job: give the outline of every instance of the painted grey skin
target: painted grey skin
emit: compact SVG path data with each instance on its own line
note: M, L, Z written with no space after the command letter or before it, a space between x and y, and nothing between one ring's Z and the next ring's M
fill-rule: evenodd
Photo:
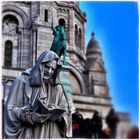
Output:
M47 52L47 51L41 54L36 64L33 68L29 69L22 73L22 75L15 80L12 86L6 103L5 112L5 127L4 125L5 138L38 138L36 139L43 138L59 138L72 137L72 119L71 114L72 110L68 107L70 106L67 101L67 99L62 86L57 78L60 70L61 70L61 65L59 65L59 58L57 54L51 51ZM40 101L48 110L51 105L54 108L62 108L65 112L58 118L56 116L56 120L50 120L50 113L40 113L35 111L34 104L36 101Z

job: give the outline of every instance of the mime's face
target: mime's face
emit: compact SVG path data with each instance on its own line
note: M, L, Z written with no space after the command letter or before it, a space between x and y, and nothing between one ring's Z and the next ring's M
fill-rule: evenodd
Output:
M57 64L56 60L52 60L48 62L46 62L42 65L44 65L44 73L42 74L44 74L43 78L48 80L49 79L52 77L57 67Z

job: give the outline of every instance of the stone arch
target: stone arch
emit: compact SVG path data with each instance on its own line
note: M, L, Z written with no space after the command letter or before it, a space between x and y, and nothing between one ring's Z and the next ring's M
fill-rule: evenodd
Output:
M86 89L84 81L81 75L78 70L77 70L70 64L69 63L70 67L70 72L75 76L79 83L81 87L81 94L86 94Z
M18 61L17 63L18 59L19 61L18 57L19 53L19 43L20 45L19 40L20 36L19 35L19 30L22 31L23 31L23 28L24 24L22 19L18 13L11 11L5 11L3 14L2 24L3 24L3 49L2 47L3 54L4 54L6 50L5 48L5 44L7 41L8 40L12 42L12 55L11 55L12 57L11 62L12 60L12 65L10 67L16 68L17 66ZM5 67L5 55L3 55L3 64Z
M30 33L30 29L29 29L31 26L31 20L30 18L25 11L15 5L6 4L8 5L4 5L2 10L2 14L3 18L8 15L11 15L16 17L18 21L19 25L19 26L16 33L14 35L8 36L7 34L3 34L5 39L9 38L13 39L13 62L12 67L17 68L22 68L26 67L27 64L28 66L28 63L26 59L27 58L23 56L26 55L27 55L25 50L26 50L28 46L26 44L24 40L25 39L24 36L26 32ZM24 29L28 29L29 30L24 30ZM3 50L4 52L4 49Z
M19 21L19 25L22 27L29 27L30 25L30 19L24 11L18 7L11 5L4 5L2 9L3 15L3 17L6 15L10 14L17 17L18 21Z
M17 18L15 16L8 14L4 16L3 19L3 23L5 19L6 20L8 18L12 19L12 21L13 21L17 24L19 24Z
M17 18L19 26L21 27L19 28L23 28L24 24L23 20L19 14L11 11L10 12L8 11L4 12L2 15L4 16L2 18L3 20L6 16L11 15Z
M11 32L14 33L12 32L16 33L19 27L19 22L16 16L10 15L12 14L8 14L4 16L2 20L3 28L2 28L4 33L9 33L10 34Z
M68 23L67 18L66 16L59 15L58 18L58 23L60 19L63 19L65 22L65 27L67 28L68 27Z
M59 25L64 25L65 27L65 19L61 18L59 20Z
M72 71L70 71L70 80L71 86L72 94L81 94L82 93L82 89L80 83L78 79Z

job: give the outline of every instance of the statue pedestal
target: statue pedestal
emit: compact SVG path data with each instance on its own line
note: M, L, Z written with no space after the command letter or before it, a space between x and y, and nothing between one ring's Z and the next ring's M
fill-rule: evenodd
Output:
M63 86L64 90L66 94L67 100L69 104L70 109L72 106L73 108L72 96L72 92L70 79L70 75L69 70L70 72L70 67L67 65L62 65L62 69L60 73L60 81Z
M64 87L65 91L68 96L70 96L72 92L71 87L70 79L69 75L70 67L66 65L62 65L62 69L60 73L60 80Z

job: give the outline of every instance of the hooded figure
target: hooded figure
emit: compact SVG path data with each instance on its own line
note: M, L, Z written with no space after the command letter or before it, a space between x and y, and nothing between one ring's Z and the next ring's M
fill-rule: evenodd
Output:
M51 51L47 52L47 51L41 54L35 66L31 69L29 69L22 73L22 75L15 80L12 86L6 103L5 110L5 117L4 119L5 123L4 130L5 134L5 138L38 138L36 139L43 138L51 138L72 137L72 119L70 106L67 100L67 98L62 86L58 80L58 74L61 69L61 65L59 65L59 58L57 54ZM55 110L54 112L45 112L50 109Z

